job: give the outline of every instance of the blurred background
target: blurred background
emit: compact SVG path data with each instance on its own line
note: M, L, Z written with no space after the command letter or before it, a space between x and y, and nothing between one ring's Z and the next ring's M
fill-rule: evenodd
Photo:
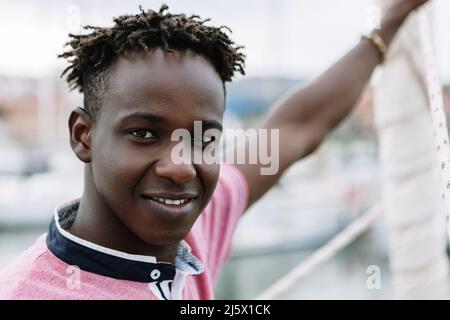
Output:
M82 104L78 92L69 92L66 83L58 77L67 64L55 57L62 52L69 32L76 33L81 31L80 25L111 25L112 16L136 12L140 4L145 8L159 9L161 1L42 0L0 1L0 268L4 267L20 252L32 244L39 234L45 232L56 205L82 195L82 165L71 152L68 141L67 118L71 109ZM252 207L243 219L235 237L233 255L223 270L217 289L217 299L252 299L335 235L380 198L376 135L373 127L372 92L369 87L363 95L353 113L331 136L317 153L292 167L275 187L259 202ZM247 49L247 75L238 77L229 85L225 127L246 127L259 126L278 97L289 89L313 79L354 45L367 28L372 1L365 0L254 0L246 1L166 0L171 11L210 17L213 25L228 25L233 31L233 39ZM386 225L380 219L374 227L329 261L311 273L292 289L286 298L297 299L390 299L393 295L387 253ZM450 106L450 44L448 40L450 1L434 0L435 14L433 29L441 75L444 86L446 106ZM372 291L366 286L367 267L375 264L381 268L381 288Z

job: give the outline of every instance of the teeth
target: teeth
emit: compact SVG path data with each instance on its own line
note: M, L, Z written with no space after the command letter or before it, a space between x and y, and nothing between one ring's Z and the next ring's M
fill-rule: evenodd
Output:
M185 203L189 199L171 199L155 197L151 199L158 201L161 203L172 205L181 205Z

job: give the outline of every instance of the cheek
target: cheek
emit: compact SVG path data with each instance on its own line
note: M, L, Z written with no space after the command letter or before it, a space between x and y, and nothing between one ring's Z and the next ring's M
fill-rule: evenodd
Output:
M146 168L148 162L145 161L146 158L131 148L127 147L122 143L116 143L105 139L95 146L97 151L93 155L93 159L92 163L94 176L95 180L100 192L110 197L118 198L122 198L126 195L133 195L134 189Z
M198 175L200 176L202 181L203 187L205 193L204 197L206 204L205 202L205 206L209 201L211 197L214 192L218 179L220 171L220 165L216 164L212 165L200 165L197 169L200 174Z

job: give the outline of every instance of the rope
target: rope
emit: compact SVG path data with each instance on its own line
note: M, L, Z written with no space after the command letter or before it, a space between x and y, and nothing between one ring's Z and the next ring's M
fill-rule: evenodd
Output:
M447 228L448 236L450 237L450 156L449 138L442 89L440 83L439 74L436 60L436 56L431 35L431 25L425 7L418 12L419 33L421 44L423 57L425 62L424 68L424 75L429 104L431 111L431 115L434 134L434 141L440 165L440 175L442 182L442 198L444 202L447 218Z
M376 205L355 220L341 232L323 246L316 251L304 261L279 280L273 285L260 294L256 299L261 300L269 300L274 299L287 291L302 278L335 255L339 251L344 248L362 234L373 224L377 217L381 215L381 209L379 205Z

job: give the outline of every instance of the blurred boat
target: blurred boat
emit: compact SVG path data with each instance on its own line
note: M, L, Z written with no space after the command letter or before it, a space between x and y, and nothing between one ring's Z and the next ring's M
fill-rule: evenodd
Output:
M0 225L3 229L10 227L32 227L47 224L52 217L55 207L60 204L67 201L80 196L82 191L82 165L70 154L61 153L52 155L46 164L46 170L39 169L33 172L29 170L32 167L26 165L27 161L23 159L24 155L18 156L17 161L19 165L15 168L10 166L8 170L2 170L9 173L0 175ZM17 169L16 172L10 169Z

